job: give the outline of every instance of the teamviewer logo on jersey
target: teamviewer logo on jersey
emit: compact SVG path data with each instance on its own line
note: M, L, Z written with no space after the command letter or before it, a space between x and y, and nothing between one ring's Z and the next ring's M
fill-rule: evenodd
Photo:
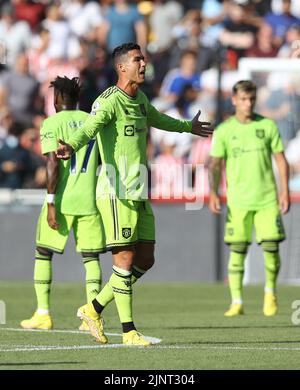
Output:
M125 125L124 130L124 135L127 136L134 136L134 126L130 125Z
M122 236L127 239L131 237L131 228L123 228L122 231Z

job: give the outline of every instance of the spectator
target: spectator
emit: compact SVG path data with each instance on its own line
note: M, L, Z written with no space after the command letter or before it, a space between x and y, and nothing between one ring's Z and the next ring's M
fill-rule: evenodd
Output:
M46 13L46 18L41 25L50 32L50 42L49 44L48 53L51 58L64 57L68 57L69 52L70 28L68 23L63 19L62 14L58 5L54 4L48 7Z
M23 186L25 188L45 188L46 184L46 162L43 158L41 154L40 139L38 130L34 128L27 128L21 135L20 140L20 144L24 149L28 151L30 155L31 169L27 173L24 179Z
M5 46L6 50L6 62L8 66L13 66L15 62L18 55L29 47L32 36L29 25L26 21L16 21L14 17L14 12L13 7L9 4L4 4L1 8L0 31L0 38L1 44Z
M103 22L102 10L98 2L94 1L80 0L74 0L70 2L62 2L61 8L62 12L69 24L72 34L76 35L79 38L84 38L90 42L96 40L97 34L97 30Z
M203 34L202 41L205 46L209 47L213 47L218 43L220 33L222 29L222 24L226 19L228 11L229 4L229 0L204 0L203 5L201 10L201 14L203 21Z
M142 15L138 11L137 6L133 4L129 4L127 0L113 0L113 5L108 7L105 13L105 20L99 30L99 40L102 45L107 45L108 51L111 52L117 46L125 42L136 42L140 45L143 52L146 52L147 40L146 26Z
M170 104L174 103L183 90L186 85L192 85L195 90L200 91L201 82L201 78L200 74L197 70L197 54L193 51L187 51L182 54L180 63L180 67L170 70L163 81L161 88L160 94L166 102Z
M271 25L276 39L277 45L279 46L283 43L285 34L289 27L296 25L300 26L300 19L293 15L291 11L291 0L282 0L281 5L281 12L279 13L269 12L265 17L265 21Z
M8 103L14 117L18 121L24 124L31 123L32 118L38 107L40 95L38 94L39 84L29 73L28 56L24 53L20 53L18 56L14 65L13 69L2 73L0 79L0 85L6 90Z
M280 49L278 53L278 57L285 58L300 58L300 51L299 53L300 45L300 26L296 25L291 25L286 32L285 37L285 42Z
M34 38L33 42L28 54L30 69L31 74L36 78L38 82L43 83L47 77L47 74L49 70L50 60L48 49L49 49L50 39L50 34L48 30L42 27L41 27L37 34Z
M268 57L276 57L278 52L278 48L274 41L273 36L273 30L270 24L264 22L260 27L256 35L255 41L251 47L246 51L246 57L261 57L263 58Z
M0 150L0 188L9 188L14 189L21 188L23 184L25 177L32 169L31 163L30 156L29 152L20 145L20 138L23 128L21 124L14 122L9 129L8 135L6 139L4 144Z
M151 136L151 140L153 147L153 153L156 155L161 153L160 147L161 143L172 145L173 153L174 157L178 157L182 159L182 161L187 161L190 151L192 143L193 136L189 133L166 132L155 128L151 128L150 132ZM190 85L186 85L180 95L177 99L173 107L166 111L166 114L173 117L177 119L191 119L192 117L190 114L190 107L192 103L196 100L197 96L197 91Z
M151 13L149 22L150 24L151 38L151 42L149 46L149 50L153 53L161 53L167 51L171 47L173 39L172 38L172 28L182 19L183 15L183 8L181 4L177 1L154 0L153 9L152 13Z
M229 14L229 18L225 21L223 25L223 29L220 33L219 40L222 45L226 47L229 53L233 67L237 68L238 59L245 55L245 51L253 45L257 28L252 24L247 23L247 6L249 2L248 0L244 0L243 3L232 0L228 9Z
M197 55L197 68L199 72L210 67L215 61L215 52L213 49L202 44L203 40L202 31L202 20L199 11L195 10L190 10L180 22L173 28L172 32L175 42L174 42L170 51L170 56L169 67L173 68L178 66L182 55L184 51L194 51Z
M40 23L45 15L45 5L39 1L27 0L11 0L14 5L15 12L15 16L17 20L22 20L27 22L33 31Z
M271 0L271 8L272 12L276 14L280 14L282 11L282 1L284 0ZM299 1L297 0L291 0L291 11L292 15L297 17L300 18L300 12ZM267 0L263 0L261 1L265 1ZM269 3L270 0L268 0Z

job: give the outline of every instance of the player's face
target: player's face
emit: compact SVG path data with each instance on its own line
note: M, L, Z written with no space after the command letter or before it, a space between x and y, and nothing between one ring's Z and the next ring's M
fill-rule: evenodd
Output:
M145 59L141 51L137 50L132 50L127 53L126 60L123 65L123 71L128 79L139 84L143 83L145 79L146 64Z
M250 92L238 91L237 94L232 97L232 102L235 107L237 113L248 117L249 115L250 117L253 112L256 100L256 96L255 92Z

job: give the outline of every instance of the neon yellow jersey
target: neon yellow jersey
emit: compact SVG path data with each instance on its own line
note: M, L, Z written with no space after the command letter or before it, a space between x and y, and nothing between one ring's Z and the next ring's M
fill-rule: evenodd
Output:
M277 193L275 180L272 167L272 154L278 153L283 151L283 146L277 126L273 120L254 114L253 120L249 123L245 124L240 123L234 115L218 126L214 133L210 155L214 157L219 157L224 159L226 163L227 193L228 204L239 208L251 210L256 210L270 206L277 203Z
M185 132L191 132L192 126L191 121L177 120L159 112L151 105L144 93L139 90L134 98L130 96L116 86L112 86L99 96L94 103L91 112L82 129L69 139L69 143L76 151L97 134L97 138L102 162L102 166L97 185L97 198L111 193L121 199L138 200L147 199L148 195L147 180L147 163L146 152L148 127L152 126L158 128L170 131Z
M99 163L99 152L96 144L96 140L92 139L88 144L73 154L70 160L60 160L59 165L59 177L56 190L55 199L55 206L62 214L77 215L89 215L97 213L96 198L95 199L97 178L96 174ZM48 118L44 121L40 132L42 151L43 154L54 151L58 148L58 140L60 139L67 142L69 138L81 128L88 115L87 113L79 110L64 110Z

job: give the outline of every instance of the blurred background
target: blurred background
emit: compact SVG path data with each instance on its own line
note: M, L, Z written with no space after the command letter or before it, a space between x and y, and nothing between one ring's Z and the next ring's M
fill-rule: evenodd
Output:
M46 181L45 162L40 150L39 131L43 120L54 113L53 98L49 84L57 75L70 77L79 76L83 86L79 109L89 112L95 98L116 81L110 55L114 47L126 41L135 41L140 44L148 63L145 83L142 88L156 108L174 117L191 119L200 108L202 120L210 120L216 125L233 113L230 96L233 84L243 78L251 78L258 86L256 111L277 121L284 144L291 171L290 185L293 203L290 212L284 219L288 239L282 245L282 266L280 277L281 283L300 283L300 204L300 0L164 0L142 1L110 0L95 1L81 0L49 1L12 0L0 2L0 280L32 280L36 220L44 198ZM221 217L212 216L205 206L199 210L186 210L185 203L190 194L206 202L208 191L206 164L210 149L210 140L197 138L189 134L166 133L151 127L148 140L149 186L157 222L157 265L146 278L159 281L168 280L221 281L226 278L227 250L223 243L224 210ZM83 274L79 258L74 252L72 237L64 256L55 262L54 275L57 280L82 280ZM262 255L257 245L252 245L247 264L246 283L259 283L264 280ZM108 254L102 264L108 269L112 266ZM222 195L227 194L224 177L221 186ZM187 177L181 177L185 164Z

